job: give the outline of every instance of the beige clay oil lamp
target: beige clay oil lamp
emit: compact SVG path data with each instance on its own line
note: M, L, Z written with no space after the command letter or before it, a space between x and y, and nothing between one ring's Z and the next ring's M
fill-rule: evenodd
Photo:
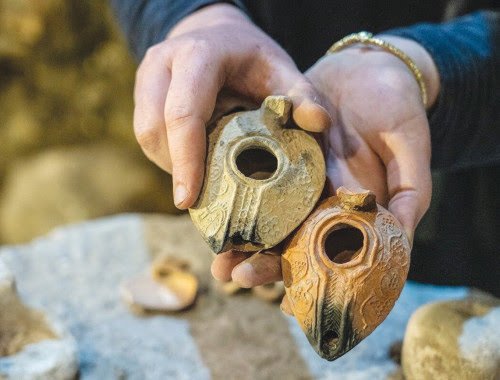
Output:
M191 218L204 239L216 254L231 249L246 251L256 251L273 247L285 239L310 214L321 194L325 180L325 165L321 150L314 138L304 131L289 127L289 121L291 110L291 101L284 97L268 97L259 110L235 113L224 117L209 130L207 163L203 188L195 206L190 209Z

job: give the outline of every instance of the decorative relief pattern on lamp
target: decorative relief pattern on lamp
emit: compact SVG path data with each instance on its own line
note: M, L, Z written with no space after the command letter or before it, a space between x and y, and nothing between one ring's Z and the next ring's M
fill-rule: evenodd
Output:
M344 188L339 188L336 196L324 200L303 224L287 244L282 259L282 266L285 288L292 310L313 348L325 359L333 360L343 355L371 333L387 316L400 294L408 273L410 258L410 244L397 220L386 210L375 203L375 196L369 191L352 192Z
M192 220L213 251L217 253L231 249L253 251L273 247L283 240L307 217L314 207L323 189L325 178L325 164L321 150L315 139L306 132L295 128L289 120L292 106L291 100L282 96L267 97L259 110L239 112L224 117L209 128L206 171L203 187L198 200L194 207L189 210Z

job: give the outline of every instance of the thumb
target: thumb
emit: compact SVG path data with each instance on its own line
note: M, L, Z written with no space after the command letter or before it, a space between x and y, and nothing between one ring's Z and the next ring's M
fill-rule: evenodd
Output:
M270 90L272 94L279 95L286 95L292 99L293 105L293 118L295 123L300 127L311 132L320 132L328 128L332 123L332 119L328 111L328 102L315 88L313 84L298 70L296 66L288 64L278 68L273 76Z

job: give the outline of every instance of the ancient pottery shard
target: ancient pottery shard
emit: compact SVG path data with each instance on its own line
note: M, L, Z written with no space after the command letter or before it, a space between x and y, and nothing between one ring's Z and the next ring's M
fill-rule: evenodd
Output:
M189 266L186 262L173 258L164 258L154 262L151 269L151 273L143 273L125 281L121 286L121 293L122 297L132 308L141 311L164 311L169 312L182 310L192 305L195 301L198 289L198 280L189 270Z
M282 258L282 266L285 288L290 307L312 346L320 356L328 360L334 360L347 352L373 331L387 316L400 294L408 273L410 258L410 243L394 215L375 203L375 197L371 192L363 191L352 192L344 188L338 188L337 196L325 199L304 223L286 246Z
M215 253L234 249L246 251L254 251L272 247L279 243L299 225L313 209L323 189L325 178L325 165L321 150L314 138L304 131L297 129L289 122L292 103L287 97L273 96L265 99L259 110L234 113L219 120L209 131L207 162L203 187L196 205L190 209L191 218L205 240Z

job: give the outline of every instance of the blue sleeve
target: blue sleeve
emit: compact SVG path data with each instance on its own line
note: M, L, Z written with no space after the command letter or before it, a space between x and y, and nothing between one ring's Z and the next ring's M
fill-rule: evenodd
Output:
M191 13L202 7L215 3L230 3L244 9L243 4L239 1L203 0L111 0L110 2L113 9L124 32L131 49L137 59L141 60L149 47L162 41L168 33L178 22Z
M436 104L429 113L432 147L432 164L434 168L449 169L460 169L496 165L500 163L500 12L482 11L465 16L444 24L419 24L411 27L392 30L386 33L414 40L421 44L432 56L439 71L441 88Z

